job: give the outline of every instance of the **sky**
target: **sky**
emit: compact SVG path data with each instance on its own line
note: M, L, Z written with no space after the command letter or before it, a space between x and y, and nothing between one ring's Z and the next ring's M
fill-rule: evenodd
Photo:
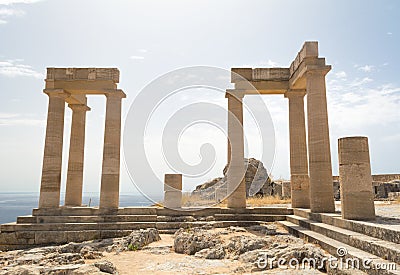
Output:
M121 73L119 86L128 96L123 102L123 126L131 105L142 90L154 80L171 71L190 66L209 66L229 70L233 67L288 67L305 41L318 41L320 54L332 68L326 78L333 174L338 175L337 139L346 136L362 135L369 137L372 173L400 173L398 158L400 154L400 58L399 1L337 0L333 1L305 0L292 1L172 0L121 1L85 0L0 0L0 192L39 192L48 98L43 92L46 67L118 67ZM191 190L194 186L214 177L221 176L226 159L226 136L206 123L189 128L181 135L179 149L186 163L194 164L201 161L201 144L210 143L215 148L216 160L208 172L196 178L184 178L184 190ZM105 106L105 96L89 96L88 104L92 109L87 115L85 158L84 191L98 193L100 186ZM273 123L275 156L273 161L265 160L265 165L274 178L289 178L288 101L281 95L262 96ZM247 156L258 158L264 144L257 139L257 122L245 112L244 124L248 145ZM227 107L223 92L201 91L181 93L181 103L206 102ZM62 187L66 180L71 112L66 107ZM156 175L162 180L163 174L172 172L155 151L147 156ZM173 114L180 108L179 104L166 104L152 119L155 129L162 127L163 114ZM121 172L121 192L138 192L131 180L122 159ZM152 147L150 135L145 146ZM245 99L245 104L250 104L250 97ZM227 78L226 87L231 85Z

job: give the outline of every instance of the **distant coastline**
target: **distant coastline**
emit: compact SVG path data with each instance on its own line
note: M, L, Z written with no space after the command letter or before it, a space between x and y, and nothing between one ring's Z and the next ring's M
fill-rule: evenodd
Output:
M0 192L0 224L12 222L15 222L17 217L25 215L31 215L33 208L37 208L39 196L39 192ZM141 195L130 193L121 193L120 198L120 207L133 206L149 206L153 204L153 202ZM83 204L88 205L90 201L90 206L97 206L99 201L99 193L93 192L83 192ZM63 193L61 198L61 206L63 203ZM157 201L159 201L163 198L160 197Z

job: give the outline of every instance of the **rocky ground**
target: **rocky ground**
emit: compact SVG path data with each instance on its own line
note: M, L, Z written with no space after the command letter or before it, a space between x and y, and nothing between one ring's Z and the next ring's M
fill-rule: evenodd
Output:
M181 229L173 235L159 235L156 229L133 231L129 237L67 244L60 246L52 246L0 253L0 274L149 274L245 274L249 273L262 274L267 270L269 274L298 274L299 270L277 268L277 262L269 260L267 264L264 259L281 258L288 260L295 258L300 261L304 258L316 258L317 262L328 254L314 245L305 243L299 239L287 234L283 229L274 224L266 224L247 228L234 227L217 229L209 227L186 229ZM319 274L325 270L322 263L319 269L301 270L301 274Z

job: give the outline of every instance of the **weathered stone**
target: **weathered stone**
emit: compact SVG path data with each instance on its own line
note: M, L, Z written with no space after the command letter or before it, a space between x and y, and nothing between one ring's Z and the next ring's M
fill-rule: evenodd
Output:
M374 196L372 190L372 180L369 153L368 139L365 137L348 137L339 139L338 143L339 151L339 166L340 180L342 217L345 219L351 219L368 220L375 219Z
M149 229L137 231L133 231L129 236L123 238L124 242L127 244L127 248L131 250L133 249L135 250L140 249L145 246L153 242L157 241L161 239L159 235L158 230L154 228Z
M37 275L41 274L40 270L42 269L34 266L26 265L20 265L22 266L17 266L13 268L11 268L5 271L4 274L0 269L0 274L9 275Z
M245 159L245 164L246 170L245 175L246 195L247 197L257 195L261 195L266 196L275 194L274 189L274 185L271 180L268 174L266 169L261 161L253 158L248 158L250 159ZM213 199L222 200L226 196L227 192L218 192L221 190L227 190L227 172L228 166L226 165L223 171L225 177L219 177L200 185L196 186L196 188L192 194L201 196L201 198L208 199ZM217 193L217 199L215 197Z
M92 265L86 265L88 264L80 266L78 269L77 269L72 272L72 275L88 275L86 274L94 275L98 275L107 274L109 273L101 272L96 266Z
M266 246L267 242L268 241L263 238L250 236L233 236L235 237L231 237L229 242L225 245L225 249L230 253L233 255L239 255L244 253L248 251L254 250L262 248Z
M80 251L81 256L85 259L98 259L102 257L103 257L103 253L98 251L95 251L93 247L89 246L84 246Z
M175 233L174 238L174 251L177 253L181 253L185 254L192 255L201 250L208 248L212 248L216 246L216 244L220 242L218 235L210 233L206 230L199 228L193 228L191 229L180 229Z
M222 259L224 258L226 254L224 248L220 245L215 246L217 247L203 249L199 251L194 254L195 256L196 257L208 259Z
M110 274L116 274L117 272L117 270L113 263L112 263L109 261L100 261L102 262L97 262L93 265L95 266L101 271Z

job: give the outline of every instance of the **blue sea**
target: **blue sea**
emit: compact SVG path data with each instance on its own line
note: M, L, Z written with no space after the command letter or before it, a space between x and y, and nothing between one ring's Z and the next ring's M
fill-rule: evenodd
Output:
M38 207L39 193L25 193L21 192L17 193L0 193L0 224L11 222L15 222L17 216L28 215L32 215L32 209ZM120 207L135 206L151 206L154 202L147 199L147 198L137 194L120 194ZM93 206L98 206L99 202L99 193L83 193L83 204ZM163 199L161 197L155 201L160 201ZM61 194L61 198L63 198L65 194ZM61 199L61 205L63 205L63 199Z

